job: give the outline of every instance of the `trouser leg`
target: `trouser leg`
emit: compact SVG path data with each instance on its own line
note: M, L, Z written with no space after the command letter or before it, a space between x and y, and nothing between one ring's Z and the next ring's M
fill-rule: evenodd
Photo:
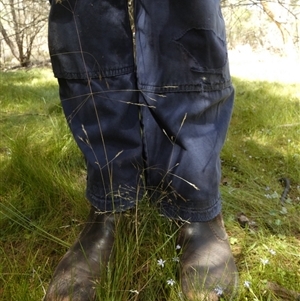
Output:
M192 221L207 221L215 217L221 211L221 201L219 193L220 169L220 152L224 142L231 116L234 94L230 78L228 66L224 23L220 10L219 0L205 1L194 0L186 2L181 1L139 0L136 3L136 34L138 86L140 90L140 102L146 106L142 107L144 143L147 166L147 185L154 192L153 196L160 200L162 210L167 216Z
M127 0L113 0L107 1L103 0L81 1L70 0L52 3L49 21L49 45L53 69L56 77L59 79L60 95L66 118L77 143L84 155L87 165L87 197L91 203L101 211L121 211L134 206L136 200L140 194L142 162L142 145L140 128L138 98L134 68L132 36L127 10Z
M140 178L142 167L142 144L139 117L139 111L132 45L132 36L128 17L126 0L93 0L89 1L63 0L58 2L52 1L49 23L49 44L53 70L59 82L60 94L65 115L74 137L84 156L87 164L87 198L98 210L92 207L88 220L80 236L60 262L55 271L45 297L47 301L67 300L80 301L94 300L96 284L105 273L113 246L118 215L106 211L121 211L133 206L139 194Z
M188 1L154 0L138 0L136 14L136 30L138 86L141 91L140 102L144 104L142 112L144 144L146 154L148 187L153 187L152 198L158 198L164 214L170 217L190 221L181 227L178 242L181 246L180 277L182 291L188 300L203 300L208 301L219 300L220 295L231 301L234 297L238 282L238 275L221 215L221 200L219 195L220 167L220 152L224 142L233 106L233 92L228 67L224 24L218 0L192 0Z

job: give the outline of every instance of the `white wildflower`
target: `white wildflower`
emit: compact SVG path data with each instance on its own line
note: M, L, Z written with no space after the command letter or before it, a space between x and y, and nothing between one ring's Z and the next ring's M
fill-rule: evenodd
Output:
M158 259L160 260L157 260L157 264L163 268L164 266L166 261L162 259Z
M269 261L268 259L264 259L262 258L260 259L262 264L265 265L266 265L270 262Z
M276 255L276 251L272 249L269 249L270 254L272 255Z
M174 257L172 260L175 262L179 262L180 261L179 257Z
M223 288L219 286L217 286L214 290L217 295L219 296L223 295Z
M179 250L181 249L181 246L179 244L175 246L177 247L174 249Z
M279 196L277 192L275 190L272 194L268 193L269 194L264 194L264 196L268 199L277 199Z
M245 287L249 289L251 285L251 282L249 281L244 281L244 287Z
M176 283L175 280L172 279L168 279L167 282L168 285L172 286Z

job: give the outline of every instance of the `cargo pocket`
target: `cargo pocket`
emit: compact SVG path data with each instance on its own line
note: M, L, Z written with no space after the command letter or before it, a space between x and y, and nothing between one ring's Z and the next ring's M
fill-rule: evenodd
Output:
M126 1L92 0L88 2L84 1L69 0L57 3L53 1L50 12L49 21L49 47L53 70L56 77L68 79L83 79L103 77L111 77L131 73L134 69L134 63L132 37Z
M225 65L227 61L227 56L226 43L219 37L215 34L213 30L202 29L192 28L187 31L181 36L175 39L175 41L180 48L184 53L192 71L198 72L202 72L221 73L222 69Z

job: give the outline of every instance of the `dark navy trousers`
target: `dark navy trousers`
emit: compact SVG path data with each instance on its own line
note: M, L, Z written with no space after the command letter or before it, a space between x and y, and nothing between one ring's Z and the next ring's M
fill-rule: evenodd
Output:
M221 13L219 0L135 0L135 36L134 43L127 7L127 0L66 0L56 1L52 0L49 22L49 47L54 74L58 79L61 99L65 115L75 139L85 158L87 166L87 185L86 194L89 201L101 211L121 211L134 207L146 192L150 200L157 202L163 213L170 218L194 221L206 221L215 217L221 210L219 187L221 173L219 156L225 139L232 112L234 93L229 72L224 21Z

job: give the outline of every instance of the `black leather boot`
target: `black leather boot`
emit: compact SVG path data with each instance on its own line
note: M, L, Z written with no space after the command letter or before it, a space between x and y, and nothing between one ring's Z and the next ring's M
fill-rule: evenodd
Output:
M105 271L108 264L114 241L115 215L111 213L103 213L99 212L93 207L92 207L86 224L78 239L68 251L59 263L55 271L47 292L44 301L87 301L94 300L95 296L95 283Z
M182 245L181 268L180 274L182 290L188 300L211 301L219 300L221 296L228 300L232 300L236 292L238 284L238 273L230 247L221 214L209 222L201 222L187 223L182 227L177 244Z

